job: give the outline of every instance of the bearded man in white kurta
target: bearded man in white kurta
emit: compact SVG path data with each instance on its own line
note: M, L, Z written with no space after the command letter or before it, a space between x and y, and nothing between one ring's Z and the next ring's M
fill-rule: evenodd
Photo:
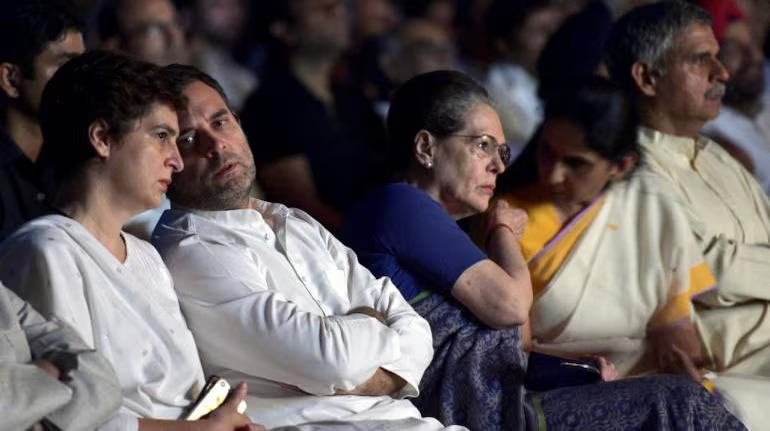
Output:
M718 288L695 298L697 322L713 370L733 374L770 376L770 221L770 202L762 189L750 173L715 143L698 135L704 124L718 115L728 73L717 57L719 46L713 34L710 15L699 7L683 2L664 1L636 8L616 23L608 47L608 68L614 80L623 86L635 102L643 126L638 135L645 159L642 170L662 178L681 202L707 263L717 279ZM737 401L742 411L737 414L752 430L751 412L767 416L766 407L770 399L753 396L768 393L767 386L770 381L752 377L735 385L728 384L722 387L730 395L748 394L747 387L760 384L765 387ZM755 423L764 428L768 419Z
M249 383L249 413L269 427L335 420L399 429L443 429L435 419L423 418L405 397L417 395L420 378L433 356L429 326L406 302L388 278L377 279L357 261L356 255L305 212L250 198L256 173L248 143L217 82L193 68L173 65L166 69L189 102L186 111L179 112L181 133L178 143L186 168L174 178L169 194L173 207L162 216L152 238L173 275L184 312L197 341L204 368L209 372Z

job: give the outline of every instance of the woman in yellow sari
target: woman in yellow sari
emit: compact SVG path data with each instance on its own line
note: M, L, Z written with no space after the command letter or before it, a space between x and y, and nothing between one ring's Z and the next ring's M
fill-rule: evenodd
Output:
M522 155L499 181L500 198L527 212L529 219L526 230L519 240L532 277L534 298L530 322L534 349L562 353L603 354L615 363L621 376L651 371L682 371L682 353L698 364L704 355L691 312L691 298L713 287L716 282L704 262L677 201L668 193L664 182L647 174L634 173L634 167L642 162L636 144L636 118L619 90L602 78L591 78L559 94L559 98L547 103L544 122Z

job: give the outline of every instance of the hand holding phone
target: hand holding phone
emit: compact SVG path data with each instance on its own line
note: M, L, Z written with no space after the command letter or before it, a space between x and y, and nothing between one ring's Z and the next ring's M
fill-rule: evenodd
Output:
M216 376L211 376L202 390L200 395L189 412L185 417L186 420L197 420L213 411L221 405L226 399L230 392L230 386L226 379ZM237 408L238 413L243 414L247 407L246 402L242 400L239 404Z

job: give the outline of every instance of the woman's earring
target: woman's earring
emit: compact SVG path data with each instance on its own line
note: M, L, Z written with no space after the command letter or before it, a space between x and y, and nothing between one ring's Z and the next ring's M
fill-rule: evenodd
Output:
M431 169L433 165L433 162L431 160L427 160L425 163L425 167L428 169Z

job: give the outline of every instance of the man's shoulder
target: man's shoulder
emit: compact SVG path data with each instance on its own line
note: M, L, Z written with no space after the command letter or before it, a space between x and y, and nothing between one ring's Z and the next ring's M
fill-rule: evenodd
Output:
M24 157L23 153L13 140L8 136L4 129L0 126L0 166L4 169L5 167L15 163L20 157Z

